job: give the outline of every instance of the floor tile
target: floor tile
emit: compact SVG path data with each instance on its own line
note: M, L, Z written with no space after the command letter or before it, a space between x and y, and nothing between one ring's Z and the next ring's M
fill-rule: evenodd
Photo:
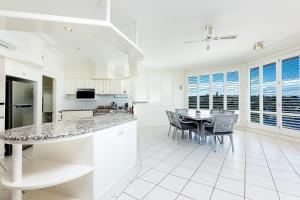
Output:
M222 190L235 194L243 196L244 194L244 182L242 182L235 180L227 178L221 177L219 177L216 186L216 188Z
M128 195L129 194L122 193L119 198L116 199L119 200L136 200L136 199Z
M183 178L177 177L173 175L168 175L159 185L172 191L175 192L179 193L181 191L188 181L188 180Z
M213 194L211 200L243 200L245 199L241 196L236 195L231 193L216 189L213 192Z
M294 195L299 196L300 196L300 184L289 182L285 181L275 180L275 183L278 191L285 193Z
M292 195L279 192L280 200L300 200L300 196L296 196Z
M177 199L175 198L179 195L178 194L171 191L170 191L158 186L159 187L156 187L143 199L148 200L172 200Z
M279 200L278 195L276 191L267 189L259 186L255 186L250 184L246 184L246 186L245 197L250 199L257 200L264 200L268 199L273 200Z
M233 169L229 168L223 167L221 171L220 176L222 176L228 178L235 179L240 181L244 181L244 174L245 174L244 170Z
M158 184L163 178L167 176L167 173L163 172L153 169L150 170L142 176L140 177L143 179L147 181L151 182L155 184Z
M190 198L182 195L179 195L177 199L175 200L194 200Z
M270 189L275 190L275 186L272 178L254 174L247 174L246 177L246 183L248 183L254 185L259 186Z
M182 194L196 200L209 200L210 197L212 192L213 188L206 186L202 184L191 181L190 180L182 192Z
M140 179L137 179L129 185L125 191L125 193L126 193L138 199L142 199L148 192L153 189L155 185L153 184Z
M169 163L162 161L159 163L155 166L154 165L154 169L155 169L165 172L169 173L170 172L176 167L176 165L172 163Z
M216 183L217 179L218 176L213 174L206 173L201 171L197 171L193 176L191 179L192 180L196 182L204 184L208 186L214 187L215 183Z
M171 173L172 174L183 178L190 179L195 172L195 169L193 169L181 166L177 166Z

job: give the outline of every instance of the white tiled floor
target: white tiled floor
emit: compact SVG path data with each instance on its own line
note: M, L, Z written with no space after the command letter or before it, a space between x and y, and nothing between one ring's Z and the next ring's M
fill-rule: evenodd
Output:
M211 143L200 145L194 141L183 139L180 145L170 137L167 136L168 127L154 127L139 129L139 142L142 164L143 168L139 174L125 184L122 184L122 188L115 188L108 199L121 200L202 200L240 200L244 199L255 200L300 200L300 143L295 143L273 137L266 136L242 131L236 131L234 135L235 151L233 154L228 142L228 138L225 138L225 145L217 145L217 153L213 152ZM7 200L10 193L0 187L0 200ZM3 167L9 167L9 162L5 161L1 161L0 173L4 171ZM29 157L30 153L26 153L25 156Z

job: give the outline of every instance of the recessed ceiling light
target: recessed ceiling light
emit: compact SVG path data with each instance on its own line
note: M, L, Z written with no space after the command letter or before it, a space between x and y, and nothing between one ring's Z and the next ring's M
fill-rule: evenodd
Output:
M65 25L64 30L68 32L72 32L73 31L72 28L66 26Z
M79 48L75 49L78 51L82 51L84 49Z
M264 43L265 42L262 41L254 43L253 50L262 49L264 48Z

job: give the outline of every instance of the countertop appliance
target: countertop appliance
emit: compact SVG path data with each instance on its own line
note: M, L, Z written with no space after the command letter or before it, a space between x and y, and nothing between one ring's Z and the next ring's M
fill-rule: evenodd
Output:
M95 89L78 89L76 93L76 98L79 99L95 99Z
M6 95L5 118L5 130L29 125L32 125L34 121L33 107L33 84L29 83L11 80L7 78L6 83ZM5 155L11 155L12 151L12 146L5 144ZM22 147L24 148L28 147L28 145Z

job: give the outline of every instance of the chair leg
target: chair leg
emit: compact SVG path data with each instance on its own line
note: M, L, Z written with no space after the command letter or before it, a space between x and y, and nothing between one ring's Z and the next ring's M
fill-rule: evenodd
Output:
M216 152L216 146L217 140L217 136L214 136L214 142L213 140L214 146L214 152Z
M184 138L184 130L182 130L182 138Z
M175 127L174 127L172 139L175 140L175 137L177 132L177 128Z
M229 135L230 138L232 150L233 153L234 151L234 146L232 134Z
M178 143L179 146L180 144L180 131L177 135ZM181 132L183 131L182 129Z
M169 127L168 136L170 135L171 128L171 124Z
M189 129L189 133L188 131L189 135L189 140L192 139L192 133Z

